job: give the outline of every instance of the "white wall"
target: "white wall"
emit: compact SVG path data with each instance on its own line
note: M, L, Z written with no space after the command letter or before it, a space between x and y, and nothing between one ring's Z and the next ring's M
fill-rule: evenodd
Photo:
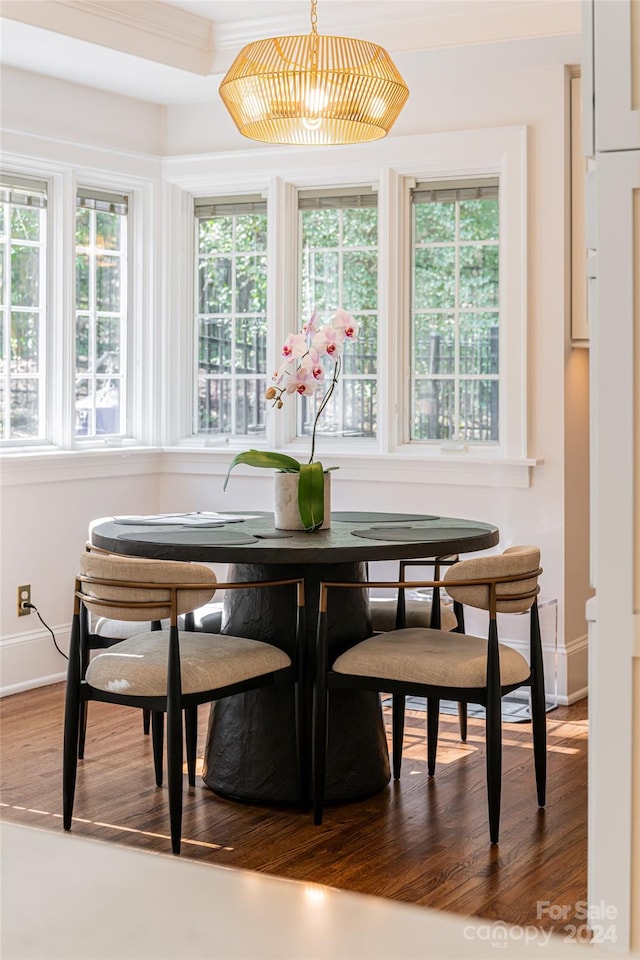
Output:
M409 482L395 475L385 480L352 461L334 475L335 508L401 508L489 520L500 527L503 545L533 541L541 546L544 566L543 593L560 598L560 645L565 697L579 694L565 650L587 630L574 622L571 636L564 637L565 529L565 441L563 428L566 309L565 61L574 49L566 38L556 51L555 63L540 62L536 67L519 67L526 48L516 43L509 58L497 57L495 47L469 50L466 70L460 49L404 55L400 64L413 93L392 135L527 124L528 130L529 223L528 302L529 330L529 456L544 460L532 469L530 487L475 486L434 481L427 464ZM226 460L217 450L193 454L173 450L136 465L134 478L111 477L113 458L103 474L93 464L90 479L52 481L47 472L26 468L24 483L14 483L14 463L1 473L3 519L1 588L3 668L10 648L13 665L35 629L34 617L16 618L14 590L19 583L32 583L34 600L45 618L64 632L70 616L69 599L75 557L82 546L90 518L115 513L176 508L271 506L270 480L262 473L234 477L226 494L221 493ZM4 90L3 123L15 132L3 144L18 143L20 153L43 158L73 155L74 144L98 146L93 163L139 166L140 155L184 157L188 153L239 147L239 138L218 105L160 108L9 69ZM37 681L53 673L52 662L30 658L23 668L3 677L3 687ZM63 551L64 560L56 557L53 544ZM41 650L46 649L47 635L42 631ZM576 667L576 676L584 678L583 666ZM576 649L576 665L585 652Z

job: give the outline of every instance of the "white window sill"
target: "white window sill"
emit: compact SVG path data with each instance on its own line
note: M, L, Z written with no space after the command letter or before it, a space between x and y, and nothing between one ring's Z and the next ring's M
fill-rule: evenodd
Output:
M144 447L135 445L65 450L54 448L22 450L2 454L1 486L11 486L27 482L32 483L103 477L167 473L224 477L235 454L241 450L249 448L250 444L222 444L218 446L205 446L200 442L197 447L192 445L170 448ZM319 456L325 465L340 468L335 480L401 484L437 484L510 488L525 488L530 486L532 469L542 464L542 459L507 459L494 456L455 453L445 454L432 449L428 454L403 451L385 454L373 452L369 446L369 451L346 453L320 449ZM263 481L264 471L242 465L233 472ZM295 445L281 451L304 461L309 446Z

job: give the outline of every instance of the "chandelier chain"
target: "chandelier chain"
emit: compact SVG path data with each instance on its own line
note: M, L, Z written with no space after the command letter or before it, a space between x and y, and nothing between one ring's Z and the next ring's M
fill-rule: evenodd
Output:
M317 37L317 0L311 0L311 11L310 15L311 25L311 33Z

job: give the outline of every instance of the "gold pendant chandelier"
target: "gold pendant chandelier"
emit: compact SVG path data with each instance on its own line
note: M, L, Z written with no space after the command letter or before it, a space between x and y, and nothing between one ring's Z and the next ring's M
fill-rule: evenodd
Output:
M251 42L241 50L222 82L218 92L240 132L246 137L263 142L302 145L333 145L372 141L386 136L408 98L409 90L387 52L376 44L358 39L318 35L317 28L316 0L311 0L311 34L276 37Z

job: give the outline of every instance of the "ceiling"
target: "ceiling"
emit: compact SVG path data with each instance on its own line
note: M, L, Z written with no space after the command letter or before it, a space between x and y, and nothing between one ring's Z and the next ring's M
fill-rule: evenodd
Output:
M259 37L310 32L310 6L308 0L82 0L4 0L0 9L0 52L5 65L160 104L211 102L217 96L218 83L243 45ZM319 33L349 35L384 45L403 72L403 62L418 51L483 47L493 65L506 56L505 66L514 58L514 46L509 57L507 41L518 40L521 45L515 58L520 63L524 57L557 56L558 38L578 37L580 29L580 0L318 0L317 12ZM468 50L467 63L477 68L478 51Z

